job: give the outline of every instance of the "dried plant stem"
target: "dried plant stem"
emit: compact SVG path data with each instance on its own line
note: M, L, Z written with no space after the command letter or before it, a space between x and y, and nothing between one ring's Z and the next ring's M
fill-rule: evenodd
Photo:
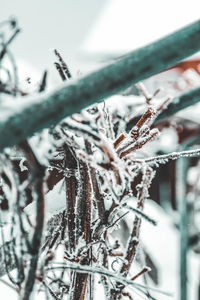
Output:
M95 195L95 199L98 211L98 214L102 224L105 224L106 220L106 215L105 211L104 198L102 194L100 193L98 180L97 179L96 170L92 167L90 167L90 171L92 183L94 195Z
M96 205L98 210L98 214L102 224L104 224L106 220L105 219L106 215L105 213L104 196L100 193L98 179L97 181L97 176L95 168L89 166L91 181L92 183L92 187L95 198ZM87 140L86 143L86 148L88 155L91 155L92 153L91 145Z
M95 198L95 202L97 207L98 213L100 220L100 225L105 224L106 224L107 220L105 207L104 202L104 198L99 189L99 184L97 178L96 170L93 167L89 166L91 182L92 182L92 187ZM102 280L105 292L106 299L107 299L107 295L109 295L109 287L107 278L105 276L101 276L101 280ZM103 251L102 256L103 254L103 259L102 264L104 268L108 267L107 251L104 247L102 250ZM88 155L91 155L92 153L91 145L86 139L86 148Z
M70 252L74 251L75 243L75 212L76 198L78 190L78 183L75 174L74 175L74 176L67 177L65 178L66 188L66 199L67 219L67 225L69 241ZM65 167L68 169L73 170L77 170L78 168L77 161L75 155L73 152L72 148L66 145L64 146L65 160Z
M120 144L121 144L124 139L125 141L126 135L125 133L121 133L118 137L114 142L114 148L117 149Z
M6 242L0 247L0 277L4 276L6 274L16 268L16 261L13 255L12 256L13 248L13 240ZM6 260L5 258L5 254L8 254L9 256L9 260Z
M45 91L47 83L47 75L48 73L46 69L43 74L41 82L39 88L38 92L40 93Z
M133 281L137 279L138 277L147 272L150 271L148 267L144 267L140 272L131 278L132 281L133 279Z
M68 77L69 80L72 76L67 65L58 51L58 50L55 49L54 52L57 57L59 61L60 66L61 66L63 71L67 77L65 77L65 81Z
M139 245L139 239L141 223L141 219L137 216L135 216L135 217L131 234L129 240L126 252L124 259L124 261L120 270L120 273L125 277L126 277L129 271L133 261L135 259L138 243ZM138 192L138 196L137 209L143 210L145 199L147 198L148 194L148 190L147 190L151 182L152 178L150 174L151 170L147 168L146 168L143 175L143 183ZM112 294L114 295L111 295L111 299L121 299L122 294L121 293L124 287L123 285L119 285L118 289L115 291L117 292Z
M54 64L62 80L62 81L66 81L66 77L62 69L62 68L59 63L55 62Z
M136 86L142 95L145 97L147 105L148 104L150 104L150 102L152 98L152 97L147 90L142 82L138 82L136 85Z
M43 185L42 178L38 178L38 179L35 183L35 191L37 194L37 214L35 230L33 237L32 244L31 259L28 272L28 276L26 280L24 289L23 289L21 298L22 300L26 300L30 299L31 293L32 292L35 281L36 270L37 268L38 258L40 250L41 240L43 227L44 215L44 198Z
M3 48L0 54L0 61L2 60L7 51L7 48L15 38L20 31L20 30L18 27L14 32L12 36L10 38L3 46Z
M108 284L108 279L107 277L102 275L101 278L104 288L105 298L108 300L109 300L110 291L109 282ZM108 256L107 249L105 247L102 249L103 253L102 252L103 258L102 265L104 268L108 268Z
M145 140L140 143L135 142L137 143L134 144L133 142L133 146L127 147L122 153L122 150L119 154L119 157L122 158L128 155L132 152L141 148L147 143L155 138L159 133L158 131L153 131L153 132L149 134L149 135Z
M137 247L139 240L138 241L139 236L141 223L141 219L137 215L134 220L133 225L132 231L128 245L128 246L124 262L120 271L120 273L124 275L123 276L127 275L133 260L134 260L136 253ZM150 184L151 180L151 176L149 175L150 169L149 171L148 167L143 175L143 182L141 187L140 187L138 200L137 205L137 209L143 210L144 206L144 203L147 196L147 188Z
M24 288L22 289L21 300L29 300L34 286L37 266L41 243L43 229L44 217L44 197L43 184L44 170L43 166L39 163L27 141L25 141L18 144L23 151L30 165L30 168L32 172L33 180L34 190L36 197L36 221L32 240L31 247L29 250L31 257L30 264L28 270L28 274L26 279Z
M0 124L0 133L1 137L0 146L0 150L13 145L31 135L35 132L57 123L66 117L102 99L112 95L129 86L153 75L173 65L196 52L200 49L200 21L197 21L192 24L181 29L147 46L137 50L125 56L120 60L103 68L102 69L63 86L62 88L50 94L42 95L36 99L19 100L15 109L12 105L12 110L2 120Z
M80 182L80 187L81 191L79 199L77 199L77 226L79 238L83 237L86 243L87 244L91 243L91 220L92 190L90 178L89 171L88 167L86 163L82 161L79 162ZM76 272L74 276L74 289L73 294L71 297L72 300L78 300L76 299L84 300L86 292L87 284L91 282L88 278L88 273L81 273ZM80 261L80 265L89 265L91 261L90 252L88 249L87 255L83 257ZM89 278L91 279L91 274Z

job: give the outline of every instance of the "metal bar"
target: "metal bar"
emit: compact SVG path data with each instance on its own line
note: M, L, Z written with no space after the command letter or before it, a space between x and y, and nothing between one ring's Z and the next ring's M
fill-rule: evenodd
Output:
M92 104L116 93L124 89L130 85L149 77L174 65L185 58L200 50L200 22L199 20L153 43L128 54L121 59L97 71L66 84L56 91L46 94L41 95L36 98L31 98L27 97L12 103L7 109L1 107L0 122L0 150L13 145L26 138L38 131L51 125L56 124L64 118Z
M188 107L192 106L196 104L200 101L200 89L199 87L194 89L180 95L174 98L173 100L166 109L162 111L160 115L158 115L158 116L154 122L154 124L161 122L171 117L178 112ZM131 130L134 125L136 124L136 120L134 119L127 124L127 128L126 129L127 131Z
M183 158L180 158L177 162L177 198L178 208L180 220L179 219L180 233L180 238L179 259L179 275L180 273L179 282L179 299L182 300L187 300L187 261L188 239L188 235L187 222L188 218L187 211L186 190L185 173L186 175L187 167L187 159Z
M189 161L185 158L181 158L177 160L176 177L177 186L176 193L178 207L179 215L180 219L179 220L180 231L179 264L179 270L180 274L179 281L179 300L187 300L188 293L187 284L187 262L188 240L188 204L186 196L186 175L188 168ZM199 142L199 136L192 138L182 145L180 150L183 151L189 148L193 145Z
M192 106L200 101L200 89L199 87L182 94L179 96L174 98L174 99L169 105L166 110L162 111L162 113L160 114L156 120L156 123L164 120L172 116L176 113L190 106Z

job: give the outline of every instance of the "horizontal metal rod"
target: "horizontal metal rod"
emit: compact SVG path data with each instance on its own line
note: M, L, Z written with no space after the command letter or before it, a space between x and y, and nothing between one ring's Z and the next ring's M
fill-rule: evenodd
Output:
M200 102L200 87L199 87L182 94L181 94L173 99L172 101L165 110L162 111L160 115L158 115L158 116L154 122L154 124L161 122L168 119L178 112L186 108L194 105ZM136 123L137 122L136 119L131 120L127 125L126 131L127 130L128 131L132 129L132 128ZM139 118L140 117L136 118L139 119Z
M174 98L174 99L169 105L166 110L162 111L162 112L158 117L156 120L156 123L167 119L172 116L176 113L190 106L192 106L200 101L200 87L199 87L192 90L182 94L179 96Z
M97 71L76 80L71 81L57 90L51 93L40 95L34 98L27 97L8 104L7 110L0 106L0 151L7 147L12 146L36 132L51 125L56 124L64 118L75 113L88 106L120 91L126 88L130 85L149 77L174 65L185 58L200 50L200 21L198 20L192 24L181 29L153 43L128 54L121 59Z

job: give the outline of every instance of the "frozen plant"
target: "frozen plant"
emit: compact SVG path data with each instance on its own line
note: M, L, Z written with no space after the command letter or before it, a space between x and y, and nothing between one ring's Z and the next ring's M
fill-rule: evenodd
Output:
M183 156L199 156L200 149L151 157L143 150L146 145L159 137L159 130L153 126L153 122L164 111L171 100L170 96L157 105L152 104L152 99L141 83L138 87L146 99L144 112L128 132L127 126L135 110L134 103L126 102L126 97L122 97L123 112L117 107L109 107L109 100L100 105L93 105L82 111L62 120L59 124L39 133L32 138L20 141L13 149L6 148L0 157L1 187L1 233L2 245L0 249L0 276L7 275L12 285L23 300L30 299L33 292L42 294L47 299L94 299L97 286L101 284L104 289L105 299L133 298L136 293L152 300L151 292L164 293L146 284L147 280L146 274L151 270L145 264L140 266L139 272L134 271L140 239L141 221L146 221L156 226L156 221L142 211L149 196L149 189L156 172L156 168L171 159L176 159ZM26 96L17 80L16 67L8 49L10 43L19 31L17 23L12 20L7 23L12 26L14 33L9 40L2 39L0 57L2 70L8 75L5 82L0 81L1 93L16 96ZM65 81L73 77L59 52L55 50L57 61L55 65L62 80ZM46 89L47 73L46 71L37 90L39 94ZM127 239L123 237L128 231L126 218L127 214L133 214L133 222L129 225L130 233ZM3 64L5 55L10 59L14 72L10 72ZM137 283L136 279L144 275L144 284ZM45 147L45 151L38 152L38 147ZM15 268L16 274L10 273Z

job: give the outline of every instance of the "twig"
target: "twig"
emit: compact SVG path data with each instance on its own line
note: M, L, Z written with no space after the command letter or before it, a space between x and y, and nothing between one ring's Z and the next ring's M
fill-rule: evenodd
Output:
M126 276L135 257L137 248L139 242L138 238L139 238L141 222L141 218L137 216L136 216L133 223L133 227L132 230L127 249L123 264L121 268L120 273L124 276ZM150 186L151 178L150 173L150 169L146 168L143 175L143 183L138 192L138 196L137 209L143 209L145 200L148 196L147 191L149 184Z
M33 289L35 281L35 277L40 249L41 242L43 229L44 217L44 195L43 186L44 168L38 161L27 141L25 141L18 144L23 151L26 157L31 169L34 181L34 186L36 197L37 197L36 202L36 222L33 235L30 254L31 254L31 259L25 285L22 291L21 300L28 300Z
M128 148L128 146L124 151L120 151L119 153L119 157L122 158L128 155L132 152L141 148L147 143L152 140L155 139L156 136L158 136L159 132L156 128L155 130L152 130L149 135L140 142L137 142L137 140L134 144L133 142L133 145Z
M97 132L92 132L91 128L89 131L89 127L85 126L86 125L79 124L79 126L73 125L72 123L71 125L69 121L68 122L64 122L62 123L62 127L72 131L75 132L76 132L80 135L82 135L88 138L89 137L96 142L100 142L101 140L99 136L98 137Z
M115 274L103 268L92 267L88 266L84 266L76 264L69 264L67 265L63 264L60 266L61 265L49 267L45 270L48 271L49 271L53 269L56 270L62 269L62 268L75 270L75 271L83 273L88 272L86 273L94 274L96 273L110 278L123 284L128 285L133 288L137 289L138 288L145 289L149 288L148 289L158 293L161 294L171 297L172 295L171 293L164 291L162 291L152 287L148 287L144 285L137 283L136 283L131 280L121 276L117 274Z
M133 279L133 281L137 279L138 277L147 272L151 271L151 269L147 267L144 267L140 272L131 278L132 281Z
M62 68L62 69L69 80L72 76L70 71L67 65L58 51L58 50L55 49L54 52L57 57L58 57L60 64Z
M137 215L134 220L131 234L124 259L124 261L120 270L120 274L124 275L122 276L127 276L133 261L135 258L137 252L137 248L139 243L139 239L141 223L141 219ZM143 183L139 186L138 193L137 209L143 209L145 200L148 196L148 189L151 183L153 177L151 168L147 167L143 170L142 182ZM119 297L115 299L121 299L122 293L124 286L117 283L118 289L115 294L114 297Z
M62 81L66 81L66 77L62 69L62 68L59 63L55 62L54 64L62 80Z
M130 206L126 203L122 204L121 205L120 203L119 208L124 208L135 213L137 215L147 221L151 224L155 226L157 225L157 222L146 214L140 210L136 208L134 208Z
M160 164L164 164L168 162L170 160L175 160L182 157L189 157L187 158L194 157L199 157L200 155L200 149L196 149L194 150L187 150L178 152L174 152L167 154L157 156L144 159L135 159L133 158L132 162L135 163L146 163L150 165L150 166L154 166L153 165L157 166Z
M39 88L39 93L44 91L46 89L47 81L47 70L45 70L43 74L41 82Z
M70 251L71 253L74 249L75 245L75 212L76 198L78 190L78 182L76 177L74 173L74 176L67 177L65 178L66 188L66 199L67 219L67 224L69 239L69 243ZM76 157L71 147L64 145L65 160L65 168L72 170L74 170L78 168L77 161Z
M25 284L21 300L28 300L30 297L31 292L32 292L35 281L35 275L37 267L39 251L40 251L41 240L43 227L44 217L44 200L43 183L41 179L40 177L35 183L35 190L37 194L37 213L35 229L32 241L32 250L30 254L32 255L30 264L27 278Z
M106 222L106 217L104 201L104 197L101 193L99 187L99 183L98 183L96 171L94 167L90 166L89 166L91 182L92 182L92 187L94 194L95 198L95 202L98 210L98 214L102 224L105 224ZM87 148L86 148L88 155L92 155L92 150L91 145L87 140Z
M151 96L142 82L138 82L136 85L136 86L142 95L145 97L147 105L148 104L150 104L151 99L152 101L152 96Z
M79 162L80 182L80 192L79 199L77 199L77 226L79 238L83 235L86 245L91 243L91 220L92 190L90 178L89 171L88 167L86 163L82 161ZM81 274L75 273L74 283L73 300L78 300L76 299L84 300L85 296L88 279L88 273ZM90 263L89 251L87 251L87 256L83 258L80 262L81 265L89 265ZM87 148L87 141L86 143L85 142Z
M4 45L2 50L0 54L0 61L1 61L6 53L8 45L10 44L21 30L18 28L17 28L13 34L9 39Z

